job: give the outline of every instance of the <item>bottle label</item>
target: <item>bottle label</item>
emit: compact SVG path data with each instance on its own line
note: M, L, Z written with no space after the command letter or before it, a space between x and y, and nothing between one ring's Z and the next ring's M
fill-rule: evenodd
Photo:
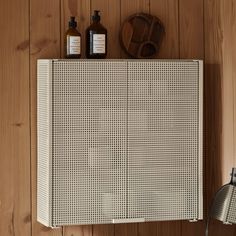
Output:
M81 53L81 37L79 36L67 36L67 55L72 55L76 54L77 55Z
M105 50L106 41L105 34L93 34L93 53L105 54L106 52L105 53L106 48Z

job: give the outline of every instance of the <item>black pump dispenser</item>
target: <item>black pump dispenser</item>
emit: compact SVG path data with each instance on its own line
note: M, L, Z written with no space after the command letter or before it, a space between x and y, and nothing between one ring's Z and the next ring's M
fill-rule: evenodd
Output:
M72 28L76 28L77 26L77 21L76 23L75 18L73 15L71 18L70 16L69 27Z
M99 22L100 20L100 14L99 16L100 11L98 10L94 10L94 15L92 16L92 20L95 22Z
M87 58L96 59L101 59L106 58L107 52L107 29L102 25L100 21L101 19L99 10L94 10L94 14L92 17L92 24L87 28L86 33L86 56Z

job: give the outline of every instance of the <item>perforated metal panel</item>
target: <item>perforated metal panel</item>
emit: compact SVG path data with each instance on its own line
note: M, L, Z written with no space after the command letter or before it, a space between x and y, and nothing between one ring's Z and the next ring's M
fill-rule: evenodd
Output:
M46 60L39 63L38 86L38 171L38 220L45 225L56 226L78 224L94 224L160 220L197 219L202 218L202 82L202 70L200 61L120 60Z
M127 66L125 62L84 61L82 62L75 62L59 61L54 63L53 69L54 73L53 90L53 193L53 225L86 224L111 223L113 218L126 218L126 139L127 127L126 123L127 101Z
M217 193L213 203L211 214L211 217L221 221L227 224L235 224L236 222L236 188L235 186L231 184L226 184L228 185L223 186Z
M230 204L229 208L225 208L228 209L229 209L229 211L227 215L227 222L235 224L236 222L236 187L231 185L232 191L232 195L230 199Z
M52 75L51 73L52 63L47 60L38 60L37 83L37 114L38 112L37 121L37 131L38 137L37 141L38 153L37 178L37 219L42 223L47 226L51 226L51 222L52 196L52 174L51 170L52 168L51 161L52 163L51 142L51 95L52 97L51 88L51 79Z
M201 140L199 140L199 110L199 94L201 91L199 88L199 62L171 61L146 61L136 62L128 62L128 209L129 217L144 217L146 221L161 220L198 219L202 209L199 209L199 183L199 161L201 161L202 153L199 153L199 145L201 145Z
M233 193L234 193L234 186L229 184L227 185L222 187L217 193L213 203L211 212L210 213L211 217L212 217L219 220L223 222L228 222L228 221L227 217L231 214L227 214L229 213L230 205Z

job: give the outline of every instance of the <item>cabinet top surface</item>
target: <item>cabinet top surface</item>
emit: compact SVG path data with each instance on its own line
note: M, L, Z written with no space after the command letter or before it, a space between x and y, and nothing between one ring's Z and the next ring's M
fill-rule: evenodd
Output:
M204 60L196 59L38 59L38 61L42 61L65 62L201 62Z

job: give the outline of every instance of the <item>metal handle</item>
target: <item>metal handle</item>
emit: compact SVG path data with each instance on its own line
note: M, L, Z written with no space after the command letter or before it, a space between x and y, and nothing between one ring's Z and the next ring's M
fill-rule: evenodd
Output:
M132 223L145 222L145 218L128 218L124 219L112 219L112 223L114 224L125 223Z

